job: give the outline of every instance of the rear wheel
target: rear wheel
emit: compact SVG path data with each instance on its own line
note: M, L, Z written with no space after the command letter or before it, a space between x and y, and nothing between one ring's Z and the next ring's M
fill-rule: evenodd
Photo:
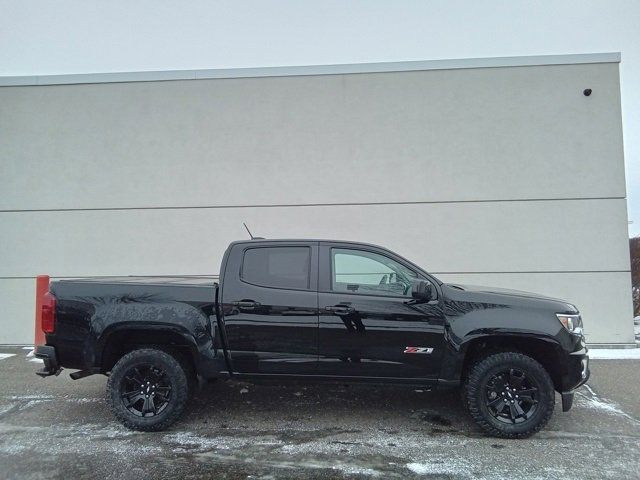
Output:
M185 408L189 392L187 375L181 363L168 353L154 349L138 349L124 355L113 368L107 384L107 396L113 413L127 428L145 431L155 431L165 429L177 420Z
M555 400L555 392L552 380L542 365L532 358L520 353L510 352L502 352L485 358L473 366L468 376L464 393L465 403L472 417L483 430L492 435L505 438L525 438L539 431L549 420L553 412Z

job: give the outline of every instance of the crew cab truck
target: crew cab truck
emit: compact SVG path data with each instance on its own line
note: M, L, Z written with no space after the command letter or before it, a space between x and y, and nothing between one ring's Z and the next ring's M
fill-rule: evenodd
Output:
M93 374L108 375L107 396L114 415L128 428L146 431L165 429L179 418L198 382L229 378L247 381L317 381L360 382L460 388L466 408L477 424L489 434L512 439L532 435L546 424L554 409L556 390L561 394L563 412L572 407L573 391L589 378L588 354L578 310L569 303L528 293L443 283L418 266L391 251L375 245L343 241L255 239L231 243L223 257L218 284L207 278L139 278L63 280L53 282L37 297L36 328L44 330L45 344L36 346L35 355L45 362L39 376L57 375L63 367L78 370L70 375L74 380Z

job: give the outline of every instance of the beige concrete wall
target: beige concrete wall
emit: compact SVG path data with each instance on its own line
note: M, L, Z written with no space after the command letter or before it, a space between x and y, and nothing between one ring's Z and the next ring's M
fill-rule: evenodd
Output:
M56 276L198 274L215 274L227 242L244 237L243 220L261 236L341 238L378 243L400 252L446 280L524 289L566 298L583 310L590 342L628 342L633 341L618 71L616 63L589 64L361 74L0 88L0 241L3 251L0 267L0 301L9 307L0 321L0 343L30 342L33 328L32 277L41 272ZM584 87L594 90L590 97L583 96Z

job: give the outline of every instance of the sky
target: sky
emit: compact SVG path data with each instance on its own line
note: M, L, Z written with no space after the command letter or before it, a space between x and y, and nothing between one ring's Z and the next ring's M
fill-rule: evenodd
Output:
M449 0L371 0L187 1L140 0L136 1L0 0L0 76L24 75L221 68L375 62L620 51L622 55L621 72L622 102L630 236L640 236L640 62L640 1L541 0L537 1Z

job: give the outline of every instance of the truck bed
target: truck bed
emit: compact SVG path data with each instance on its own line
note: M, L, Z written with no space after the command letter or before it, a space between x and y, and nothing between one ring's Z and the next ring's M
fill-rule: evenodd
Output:
M61 283L99 283L103 284L118 283L154 285L171 284L194 285L206 285L213 286L219 276L118 276L113 277L90 277L71 279L62 279L58 281Z
M150 297L159 295L166 300L198 304L214 302L215 297L216 277L190 277L184 276L162 277L125 276L123 277L99 277L57 280L52 282L51 287L52 292L62 298L81 297L83 301L91 303L93 298L121 298L127 302L144 301Z

